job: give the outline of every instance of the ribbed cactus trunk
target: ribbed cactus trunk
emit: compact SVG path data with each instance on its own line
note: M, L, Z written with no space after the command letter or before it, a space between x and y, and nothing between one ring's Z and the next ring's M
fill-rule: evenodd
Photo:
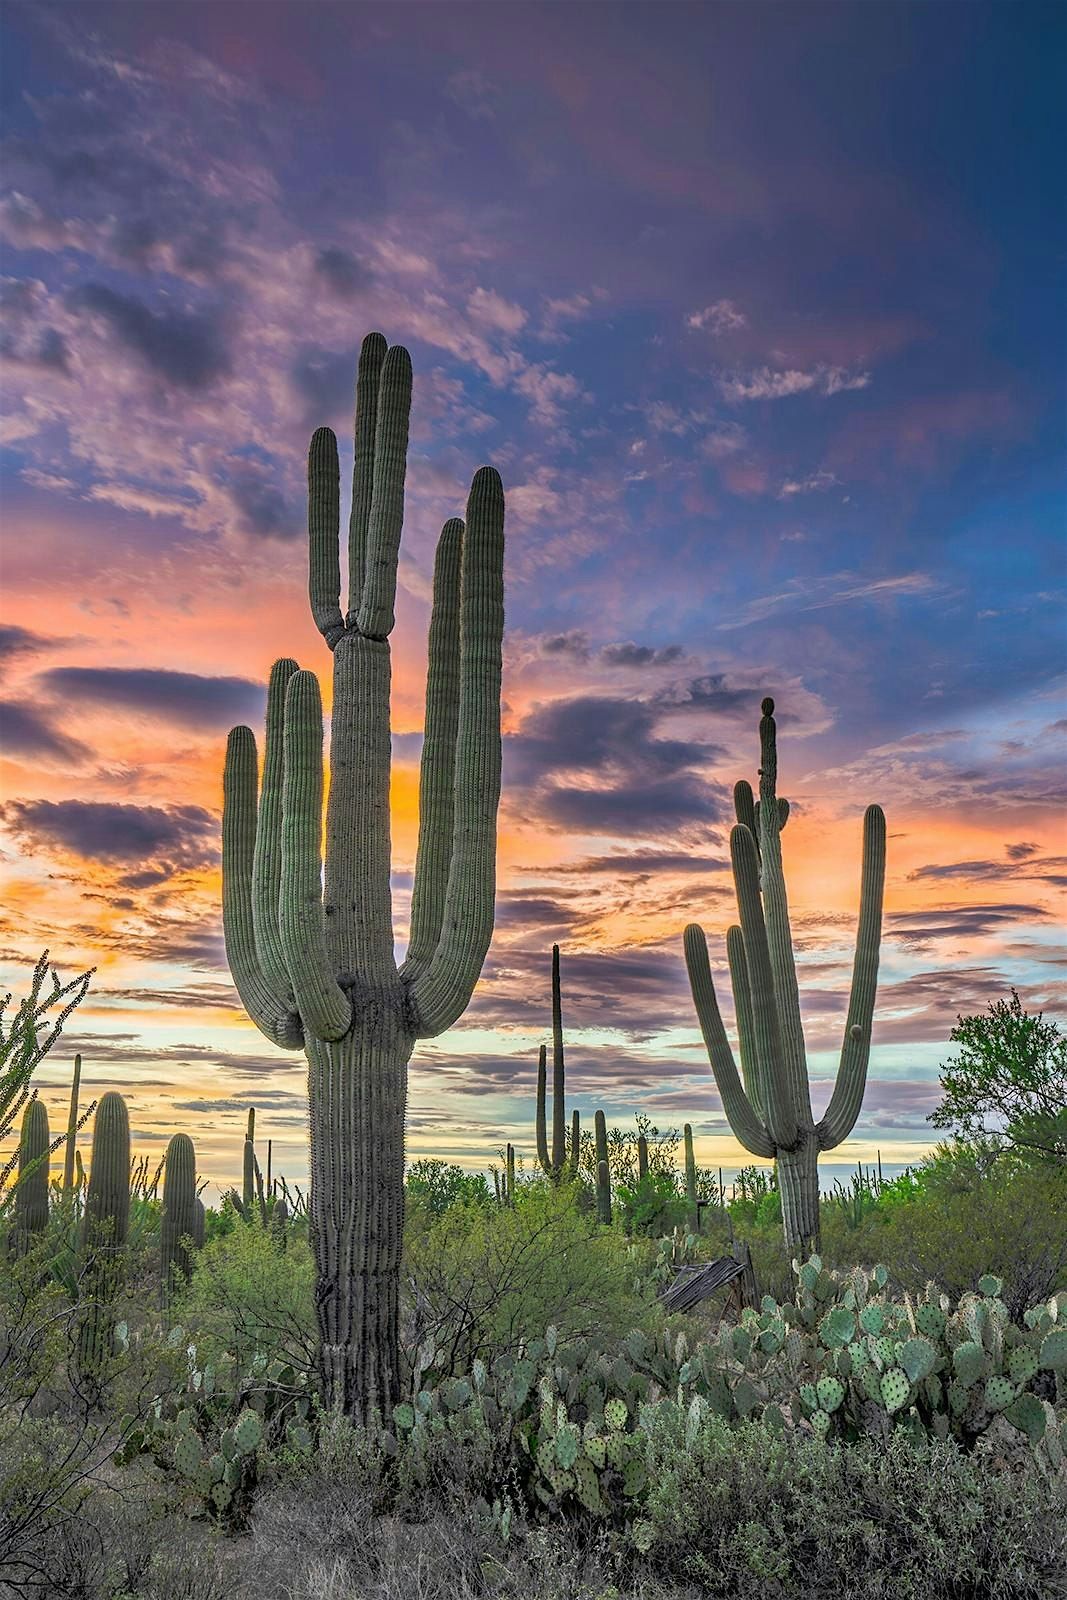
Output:
M15 1248L21 1252L27 1248L35 1234L44 1232L48 1224L48 1201L50 1154L50 1133L46 1106L36 1097L25 1106L20 1132L17 1186L15 1190Z
M741 923L727 932L727 952L734 998L741 1070L740 1078L717 1005L704 932L696 923L685 930L685 950L693 997L724 1110L735 1136L754 1156L776 1159L786 1241L792 1252L804 1257L819 1245L818 1155L848 1137L859 1114L866 1082L877 983L885 870L885 818L880 806L869 806L864 817L859 921L850 996L837 1079L827 1111L816 1125L812 1112L780 838L789 814L788 802L777 797L777 750L773 699L762 701L759 802L746 781L733 790L737 823L731 834L731 857Z
M649 1168L648 1145L647 1137L641 1133L638 1138L638 1178L639 1182L645 1179L648 1175Z
M597 1219L601 1224L610 1225L612 1218L612 1209L606 1121L604 1111L597 1108L594 1118L595 1177Z
M403 512L411 374L408 353L372 333L362 346L358 372L347 610L340 609L338 457L333 432L320 428L312 438L308 464L311 610L335 658L324 889L321 853L323 730L318 680L289 660L271 671L262 790L251 731L234 729L227 752L223 833L224 924L231 971L251 1019L278 1045L307 1049L312 1160L309 1234L316 1263L320 1374L326 1401L360 1421L390 1410L399 1393L399 1276L404 1204L404 1129L408 1063L416 1040L437 1035L459 1018L468 1003L492 934L495 884L495 825L500 779L500 685L503 612L503 494L497 472L482 467L472 483L465 521L450 519L443 529L436 553L420 790L420 818L407 959L398 971L394 958L390 878L390 636Z
M76 1141L79 1123L78 1109L79 1105L81 1065L81 1054L75 1054L74 1061L65 1151L63 1187L64 1194L70 1194L74 1185Z
M78 1368L83 1381L94 1387L103 1377L112 1354L113 1326L113 1303L121 1286L130 1204L130 1139L128 1111L121 1094L111 1091L101 1097L94 1120L90 1170L81 1229L82 1270L78 1299L82 1305L78 1345Z
M196 1194L195 1148L190 1137L184 1134L175 1134L169 1142L164 1164L160 1275L161 1303L164 1310L169 1307L173 1294L190 1276L191 1262L185 1239L203 1242L203 1223L198 1219L197 1208L203 1211Z
M690 1226L696 1232L699 1227L699 1199L697 1173L694 1150L693 1137L691 1125L686 1123L683 1130L685 1177L685 1189L690 1215Z

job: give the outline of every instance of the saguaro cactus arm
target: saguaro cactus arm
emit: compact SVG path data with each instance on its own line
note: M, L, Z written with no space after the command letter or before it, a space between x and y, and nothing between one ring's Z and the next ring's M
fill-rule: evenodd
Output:
M742 1075L746 1093L757 1116L764 1117L764 1095L760 1083L760 1070L758 1053L756 1049L750 984L742 930L738 925L732 925L727 931L727 952L734 1003Z
M431 964L408 985L414 1005L417 1037L432 1037L450 1026L466 1009L492 936L495 893L495 832L501 768L500 701L503 594L504 501L500 477L493 467L481 467L472 481L462 546L460 648L460 686L454 788L453 844L440 936Z
M284 710L288 683L298 668L295 660L284 658L275 662L270 675L267 699L264 760L253 863L252 904L255 947L263 978L270 990L291 1011L295 1010L293 987L282 948L279 925L279 898L281 879L284 761Z
M362 344L357 371L353 481L349 528L349 597L346 626L355 628L363 589L367 539L374 485L374 463L381 371L387 348L387 341L379 331L366 336Z
M774 1141L750 1102L741 1084L718 1006L710 969L706 940L703 930L698 924L689 924L684 931L684 947L692 993L709 1058L728 1122L735 1135L751 1154L772 1159L775 1152Z
M332 650L345 630L345 622L340 609L339 536L340 517L339 494L339 466L336 437L329 427L320 427L313 435L309 449L308 462L309 596L313 620Z
M322 769L323 730L321 700L317 678L312 672L299 671L291 676L286 693L282 857L279 914L282 947L304 1026L320 1039L340 1040L352 1024L352 1005L336 979L326 954L321 883Z
M373 639L387 639L393 628L398 555L403 523L407 449L413 373L409 354L403 346L389 347L381 363L374 445L372 497L367 529L362 592L357 619L358 633Z
M453 846L455 767L460 695L460 619L463 522L457 518L446 522L439 538L435 559L432 614L430 623L423 744L420 768L419 835L412 891L409 944L401 974L411 980L431 962L440 938Z
M762 700L760 730L761 753L759 805L758 809L759 847L755 853L758 866L758 886L762 891L762 916L766 933L785 1082L788 1086L792 1115L800 1128L812 1129L813 1124L797 978L780 841L783 816L776 792L777 772L776 730L773 698ZM746 930L746 953L751 959Z
M535 1133L538 1159L546 1174L551 1174L552 1168L547 1139L547 1116L546 1111L547 1089L547 1047L543 1044L539 1048L535 1119Z
M760 895L760 870L754 837L746 826L738 824L731 831L731 856L752 1000L752 1030L756 1053L760 1062L759 1089L767 1129L778 1148L790 1149L796 1144L799 1128L796 1106L784 1068L782 1040L769 942ZM764 856L764 873L768 863Z
M301 1049L304 1037L300 1019L269 986L263 974L255 944L252 888L257 816L258 783L256 743L250 728L237 726L229 734L224 771L224 800L222 825L223 921L227 961L242 1002L254 1023L273 1042L285 1048Z
M830 1149L847 1137L857 1120L865 1088L870 1049L879 960L886 849L886 826L884 814L879 805L870 805L864 815L861 896L850 1000L836 1082L827 1111L816 1129L821 1149Z

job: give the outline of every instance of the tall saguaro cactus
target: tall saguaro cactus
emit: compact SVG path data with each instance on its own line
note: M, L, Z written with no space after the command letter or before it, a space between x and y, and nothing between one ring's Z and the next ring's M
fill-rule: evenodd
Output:
M573 1180L578 1171L580 1136L580 1114L576 1108L572 1114L570 1147L569 1154L567 1148L565 1094L565 1065L562 1028L562 1014L559 945L553 945L551 978L553 1059L552 1102L552 1138L549 1146L547 1120L547 1049L543 1044L539 1051L535 1122L535 1129L538 1158L545 1173L556 1183L565 1175Z
M788 1246L804 1255L817 1246L819 1231L818 1155L844 1141L856 1123L866 1083L877 982L885 869L885 817L879 805L868 806L864 817L860 909L851 991L837 1078L827 1110L817 1125L812 1113L780 839L789 809L777 796L777 756L773 699L762 701L759 802L746 781L734 786L737 823L731 834L731 856L741 924L728 929L727 950L735 1005L743 1087L718 1009L703 930L695 923L685 928L685 952L694 1001L725 1112L735 1136L753 1155L777 1160L785 1233Z
M18 1180L15 1192L15 1223L16 1237L21 1247L25 1247L31 1235L45 1231L48 1223L49 1172L51 1144L47 1111L43 1102L35 1096L26 1105L22 1120L18 1156Z
M465 518L444 523L435 563L420 795L420 822L407 958L398 970L394 955L390 886L390 649L404 493L411 384L409 353L374 333L362 345L357 378L353 488L348 535L348 607L341 609L339 471L336 438L328 427L314 432L308 462L311 611L333 655L333 695L324 889L321 850L323 728L318 679L288 659L275 664L269 685L262 789L253 734L234 728L227 749L223 827L223 900L227 955L237 988L254 1022L278 1045L308 1053L311 1142L310 1232L316 1263L321 1376L327 1402L359 1420L391 1408L399 1392L398 1319L407 1066L416 1039L438 1035L458 1019L468 1003L492 935L495 887L495 828L499 791L504 499L497 471L483 466L473 479Z
M200 1204L196 1191L195 1147L190 1136L180 1133L171 1138L166 1149L163 1186L163 1208L161 1224L161 1251L160 1274L162 1308L167 1311L174 1292L190 1275L192 1265L188 1251L183 1242L187 1238L203 1243L203 1229L196 1210Z

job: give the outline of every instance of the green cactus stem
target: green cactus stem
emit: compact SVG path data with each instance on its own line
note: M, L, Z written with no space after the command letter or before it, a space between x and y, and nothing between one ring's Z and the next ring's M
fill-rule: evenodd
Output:
M515 1185L515 1148L510 1142L506 1144L504 1177L505 1195L505 1201L509 1206L514 1203Z
M646 1137L643 1133L638 1136L638 1176L639 1182L647 1177L649 1169L648 1142Z
M599 1108L595 1113L594 1123L595 1135L596 1187L596 1209L598 1222L607 1225L612 1221L612 1209L610 1175L605 1114Z
M703 929L692 923L685 931L686 960L696 1009L725 1112L735 1136L754 1156L777 1160L786 1243L803 1258L817 1248L819 1233L818 1155L847 1139L859 1114L866 1082L877 983L885 870L886 821L879 805L868 806L864 817L859 921L850 997L838 1073L829 1106L817 1125L812 1113L780 839L789 809L776 795L777 755L773 699L762 702L760 800L754 804L750 786L742 781L734 788L737 823L731 833L731 855L741 923L727 931L727 947L739 1039L740 1077L719 1012Z
M84 1302L78 1341L78 1368L84 1382L98 1381L111 1354L113 1338L113 1304L122 1282L123 1255L127 1237L130 1202L130 1136L127 1104L116 1091L102 1095L94 1118L90 1169L81 1230L82 1274L78 1297Z
M46 1106L37 1098L32 1098L26 1105L22 1118L18 1155L18 1174L15 1192L15 1236L18 1250L25 1249L33 1235L43 1232L48 1225L48 1205L50 1154L50 1133Z
M690 1227L696 1232L699 1225L699 1200L697 1171L695 1159L692 1129L690 1124L686 1123L683 1129L685 1177L685 1191L690 1213Z
M390 645L404 501L411 377L409 353L375 333L364 339L357 374L353 490L348 533L348 607L341 607L339 467L336 438L328 427L314 432L308 459L309 595L313 617L334 657L325 883L322 872L323 722L318 679L289 659L274 664L268 694L262 787L252 732L240 727L230 734L224 779L223 904L227 956L236 985L251 1018L274 1043L308 1055L311 1147L310 1238L316 1265L320 1377L325 1403L361 1421L390 1410L400 1394L399 1281L404 1198L404 1127L408 1062L416 1040L439 1035L462 1015L479 975L494 925L496 816L499 793L504 500L499 475L486 466L474 475L464 520L445 522L435 560L421 777L419 830L407 958L398 970L394 957L390 878Z
M74 1160L79 1122L78 1114L81 1068L81 1054L75 1054L74 1061L65 1151L63 1186L64 1194L70 1194L74 1183Z
M251 1210L255 1194L255 1178L254 1174L255 1162L254 1144L255 1108L250 1106L248 1113L247 1126L243 1147L242 1199L247 1212Z
M535 1129L538 1158L546 1174L556 1183L565 1177L572 1180L577 1176L580 1144L580 1115L576 1108L573 1112L569 1155L566 1146L565 1065L563 1042L559 945L552 945L551 989L553 1060L552 1113L552 1133L551 1150L548 1142L546 1104L547 1082L547 1050L545 1045L540 1046L536 1098L536 1118Z
M196 1240L198 1199L196 1191L195 1149L191 1137L178 1133L171 1138L166 1151L163 1184L163 1211L161 1225L161 1300L164 1310L168 1307L175 1291L191 1274L191 1261L185 1240Z

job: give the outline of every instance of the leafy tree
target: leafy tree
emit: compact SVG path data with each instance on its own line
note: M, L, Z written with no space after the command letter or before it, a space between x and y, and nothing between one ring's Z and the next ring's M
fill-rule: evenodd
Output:
M441 1216L451 1207L457 1204L488 1204L490 1197L489 1187L483 1175L466 1173L457 1165L451 1165L439 1159L424 1158L413 1163L408 1172L406 1184L409 1199L424 1207L431 1216Z
M1034 1017L1024 1012L1017 992L1013 987L1010 1002L1002 1000L989 1004L988 1015L959 1016L949 1038L961 1051L940 1070L945 1099L928 1119L938 1128L949 1130L960 1140L996 1151L1014 1149L1044 1161L1067 1162L1067 1039L1055 1023L1044 1021L1043 1012Z

